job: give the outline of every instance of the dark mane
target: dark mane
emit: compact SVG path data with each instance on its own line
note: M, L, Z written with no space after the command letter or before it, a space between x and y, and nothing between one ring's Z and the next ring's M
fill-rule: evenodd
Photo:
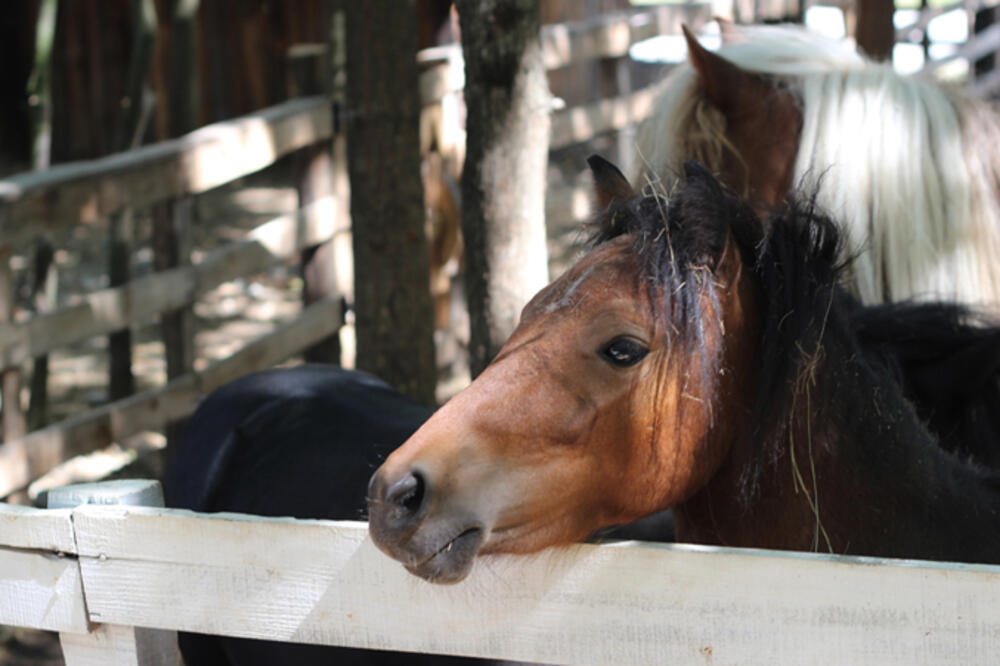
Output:
M669 195L649 194L615 202L596 219L590 241L591 247L628 233L635 236L633 249L651 293L663 294L661 302L651 301L677 337L671 341L686 353L699 354L703 376L712 376L720 360L704 354L704 297L717 308L717 299L710 269L723 250L728 237L733 239L745 266L753 270L761 287L761 326L758 350L753 431L746 434L757 453L743 475L743 498L748 502L757 494L760 475L765 467L780 456L783 439L790 424L788 416L803 368L823 353L819 343L827 326L843 320L844 294L837 286L843 266L837 262L842 238L835 223L819 211L813 200L791 201L763 223L746 202L722 185L699 164L685 164L686 177Z
M635 237L632 249L640 267L640 279L648 284L651 305L667 326L672 348L697 359L704 380L716 373L721 358L705 352L705 327L718 318L704 316L705 302L718 311L717 286L712 273L728 242L735 244L745 267L753 271L759 287L760 326L755 364L753 427L743 435L752 454L741 476L740 497L746 507L759 495L762 473L785 453L792 431L809 418L807 409L801 409L811 394L826 396L824 405L811 405L851 437L862 440L871 416L870 396L840 389L862 374L884 399L878 409L891 413L887 427L928 445L934 457L941 455L981 468L977 476L989 477L1000 463L1000 447L992 445L1000 431L1000 418L989 407L1000 400L1000 328L986 326L960 305L904 303L886 306L863 306L840 285L846 264L840 262L842 238L838 225L818 208L813 198L791 199L763 222L739 196L724 188L702 166L688 162L685 177L669 194L649 193L614 202L596 219L590 241L591 247L626 234ZM921 413L920 406L933 405L940 413ZM955 413L941 413L953 397ZM828 364L826 373L816 372L820 364Z
M715 374L719 359L703 353L706 330L702 311L706 297L718 313L718 302L711 271L722 254L731 232L744 262L752 265L762 234L762 223L746 202L725 188L700 164L689 162L685 165L686 177L670 194L655 192L615 201L592 221L588 246L592 247L624 235L634 236L633 250L640 267L640 279L647 283L651 306L664 321L673 346L688 354L697 354L701 362L701 373L706 380Z

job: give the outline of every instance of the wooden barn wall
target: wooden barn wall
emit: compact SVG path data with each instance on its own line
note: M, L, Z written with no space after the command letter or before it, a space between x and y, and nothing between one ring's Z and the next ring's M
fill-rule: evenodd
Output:
M30 130L28 108L25 90L32 67L34 50L34 30L25 28L34 25L38 7L37 0L19 0L6 3L0 13L0 99L0 172L5 174L25 169L30 161Z
M197 125L226 119L281 102L287 98L285 53L296 42L323 42L324 0L213 0L201 3L195 26L195 57L199 96ZM94 158L115 150L114 134L123 117L122 107L126 74L133 47L131 0L77 0L59 3L56 42L53 58L53 162ZM0 89L16 103L4 104L4 127L18 127L18 136L28 135L27 119L15 123L7 118L23 105L24 67L30 72L36 9L28 2L22 7L17 2L3 10L0 30L19 39L4 39L4 53L18 52L20 68L4 68ZM169 95L166 84L171 45L171 14L174 0L156 0L158 27L151 83L158 100L146 141L167 138Z
M122 113L122 96L131 44L131 14L129 0L77 0L59 3L52 63L52 95L53 113L52 162L99 157L112 151L113 133Z
M619 94L615 81L615 59L604 62L582 62L548 72L549 85L553 95L564 100L567 106L574 106L594 101L606 97L613 97ZM627 11L636 9L626 0L542 0L539 5L542 25L582 21L599 15Z

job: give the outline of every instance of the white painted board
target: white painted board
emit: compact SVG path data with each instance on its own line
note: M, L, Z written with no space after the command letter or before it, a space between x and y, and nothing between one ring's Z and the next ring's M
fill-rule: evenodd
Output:
M75 559L34 551L0 547L0 624L34 628L62 632L84 633L88 631L88 623L79 568Z
M0 502L0 546L35 549L66 553L75 553L76 549L74 540L71 513L70 509L46 510L9 504Z
M481 559L468 580L452 587L435 586L414 577L373 547L364 524L260 519L230 515L203 517L180 511L116 507L80 507L74 514L89 609L93 620L270 639L575 664L658 664L699 660L719 664L824 663L995 663L1000 643L1000 567L897 562L698 547L638 545L608 546L581 545L526 557L505 556Z

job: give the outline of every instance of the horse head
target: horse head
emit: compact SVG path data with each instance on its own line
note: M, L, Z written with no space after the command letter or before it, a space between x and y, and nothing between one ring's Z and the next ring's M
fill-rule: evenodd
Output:
M755 346L756 287L734 234L761 227L753 211L725 194L715 178L699 165L688 164L683 185L668 198L657 193L638 195L615 167L599 158L591 158L600 214L591 251L567 272L536 295L524 309L518 327L491 365L464 391L445 405L380 467L369 485L370 530L375 544L414 573L432 582L449 583L465 578L477 553L528 552L580 540L599 528L632 520L685 500L706 483L726 458L728 444L750 417L746 390Z
M685 26L683 31L688 47L688 66L678 68L673 79L665 82L664 98L657 105L658 111L646 126L640 145L652 146L649 156L654 177L661 177L662 173L678 166L677 159L696 159L719 174L721 181L750 201L762 216L781 202L792 185L802 123L801 102L796 94L774 77L751 71L728 59L704 48ZM743 37L738 28L726 24L724 35L728 43L740 43ZM659 163L668 159L674 162L670 167ZM664 142L678 145L660 147Z

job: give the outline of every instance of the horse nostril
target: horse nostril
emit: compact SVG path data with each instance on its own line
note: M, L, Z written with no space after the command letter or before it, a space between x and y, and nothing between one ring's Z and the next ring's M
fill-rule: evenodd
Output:
M426 482L421 474L413 472L393 484L385 491L385 503L402 510L401 515L411 517L418 513L422 506L426 495Z

